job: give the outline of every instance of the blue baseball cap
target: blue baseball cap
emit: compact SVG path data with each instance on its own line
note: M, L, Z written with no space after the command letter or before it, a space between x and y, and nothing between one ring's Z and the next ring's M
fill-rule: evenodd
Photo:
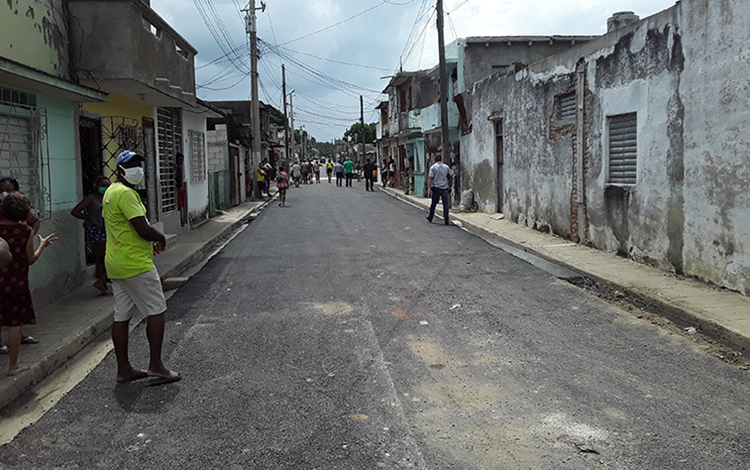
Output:
M116 164L119 166L125 163L127 163L135 158L145 162L145 158L141 155L135 152L130 150L122 151L117 158Z

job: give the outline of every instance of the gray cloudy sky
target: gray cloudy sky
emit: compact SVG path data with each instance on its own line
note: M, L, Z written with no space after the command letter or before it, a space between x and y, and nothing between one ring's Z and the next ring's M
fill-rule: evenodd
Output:
M282 110L281 65L285 63L287 71L287 90L294 89L295 127L303 126L316 139L326 141L341 137L346 129L359 118L359 96L364 95L366 123L377 120L374 108L383 97L379 94L388 82L386 77L397 70L402 56L405 70L431 68L437 64L437 38L433 0L266 0L266 12L258 12L258 34L262 56L260 62L261 100ZM444 0L446 13L446 44L458 37L475 36L576 34L603 34L606 30L606 19L616 11L633 11L643 18L673 6L675 0ZM242 11L248 0L151 0L151 6L199 51L196 61L196 78L199 97L207 100L250 99L249 52Z

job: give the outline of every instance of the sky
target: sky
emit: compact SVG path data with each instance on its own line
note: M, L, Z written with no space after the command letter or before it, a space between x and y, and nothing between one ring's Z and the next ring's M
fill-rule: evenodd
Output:
M430 69L438 64L438 44L434 0L265 0L265 11L258 10L260 100L283 111L282 64L286 67L287 92L293 90L295 128L303 128L320 142L342 137L346 129L359 120L361 95L364 103L365 122L375 122L377 118L376 106L387 97L381 94L391 76L403 65L403 70ZM613 12L632 11L643 18L673 6L675 0L444 0L446 45L457 38L472 36L537 35L597 35L606 33L606 22ZM251 95L249 75L250 57L243 10L248 7L247 0L151 0L151 7L200 52L195 59L198 98L206 100L249 100ZM257 9L261 7L260 0L255 0Z

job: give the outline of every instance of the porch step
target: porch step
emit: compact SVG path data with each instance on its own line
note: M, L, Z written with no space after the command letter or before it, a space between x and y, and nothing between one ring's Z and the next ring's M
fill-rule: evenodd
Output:
M175 234L165 234L166 242L166 244L165 251L169 249L175 245L177 241L177 235Z

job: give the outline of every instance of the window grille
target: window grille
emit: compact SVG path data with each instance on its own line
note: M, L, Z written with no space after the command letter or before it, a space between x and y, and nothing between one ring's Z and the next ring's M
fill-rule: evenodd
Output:
M609 183L616 184L628 184L632 185L636 184L637 178L637 113L632 113L618 116L613 116L608 118L609 141Z
M47 134L47 110L24 104L34 102L34 96L6 89L0 89L0 126L0 177L11 177L16 179L22 192L28 196L31 202L33 213L42 220L51 218L51 205L49 152Z
M157 118L159 149L159 175L162 213L177 211L177 206L175 182L175 171L176 153L182 153L182 127L181 110L174 108L159 108L157 111Z
M198 183L206 180L206 165L205 142L205 133L192 130L188 130L188 134L191 147L190 152L190 158L191 180L192 183Z
M576 102L577 102L575 93L569 93L571 94L562 95L558 96L558 108L559 112L558 117L561 120L576 120Z

